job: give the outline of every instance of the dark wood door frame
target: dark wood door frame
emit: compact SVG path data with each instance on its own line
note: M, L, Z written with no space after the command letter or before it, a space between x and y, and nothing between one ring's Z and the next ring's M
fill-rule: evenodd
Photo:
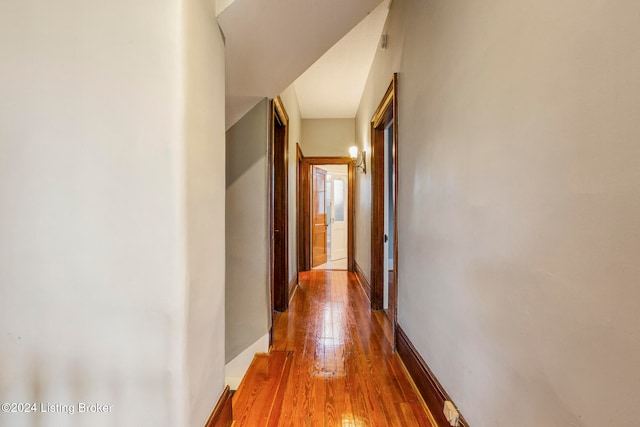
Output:
M395 74L371 121L371 182L372 206L371 239L371 302L372 308L378 310L383 309L384 293L384 266L384 183L384 167L385 163L384 136L385 129L389 124L393 123L393 138L391 150L394 163L394 185L393 190L396 196L393 205L393 252L394 266L390 284L389 312L394 330L394 344L395 342L395 326L397 322L398 255L397 203L398 189L398 113L397 90L397 74Z
M308 244L309 236L304 234L303 224L302 219L304 215L304 207L307 202L307 197L309 197L309 193L304 193L303 188L310 188L308 182L302 182L303 178L308 178L308 176L303 176L304 160L304 156L299 144L300 143L296 143L296 156L297 166L296 171L297 175L296 182L296 217L297 251L297 272L305 271L306 255L305 247Z
M271 101L270 124L269 154L270 214L270 283L272 312L277 311L282 312L287 310L289 300L288 279L288 123L289 119L279 96Z
M354 189L355 181L355 166L353 160L349 157L304 157L298 146L299 159L298 192L297 224L299 248L302 246L302 250L298 254L298 259L299 271L306 271L311 270L311 195L311 166L316 165L339 165L346 164L348 167L348 197L347 210L348 220L347 233L348 237L347 252L347 268L349 272L354 272L354 243L355 239L354 226L354 210L355 204L354 197L355 193Z

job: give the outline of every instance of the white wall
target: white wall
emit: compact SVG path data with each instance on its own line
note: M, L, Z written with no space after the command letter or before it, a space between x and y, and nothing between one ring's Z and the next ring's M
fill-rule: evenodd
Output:
M399 322L473 427L498 426L540 427L633 425L640 415L637 400L640 375L636 362L640 359L640 292L636 286L640 272L640 174L639 169L640 53L638 49L640 4L632 1L608 2L547 1L489 2L395 0L387 24L390 48L378 52L357 117L358 143L368 144L368 123L394 71L399 71ZM360 228L368 201L360 196L356 258L360 263L368 249Z
M302 122L296 93L293 83L280 95L289 119L288 152L288 229L289 238L288 243L289 261L289 283L297 274L297 230L296 225L297 169L297 153L296 144L301 142Z
M225 155L225 79L224 46L221 34L216 22L212 2L200 0L186 0L183 7L185 78L184 122L186 179L188 280L186 338L186 366L189 384L189 425L199 427L205 424L225 385Z
M197 224L207 207L222 205L218 161L194 161L193 155L223 131L218 101L198 100L185 111L185 90L202 89L218 94L223 60L220 38L213 22L198 22L196 28L209 28L203 33L189 33L183 24L196 24L191 8L182 23L182 2L139 2L81 3L62 0L49 7L38 2L6 0L0 4L0 93L0 236L0 402L41 402L76 406L78 402L112 404L112 412L105 414L0 414L0 425L23 426L111 425L125 426L156 425L160 426L197 425L212 408L221 390L221 367L214 358L194 367L194 340L203 323L219 322L222 314L214 309L222 293L220 272L214 273L200 264L204 245L213 259L224 256L222 244L205 245L196 238L187 239L187 232L212 231L220 208L211 209L212 218ZM187 293L208 287L213 302L210 315L191 304L187 315ZM207 63L218 65L208 77L191 81L195 86L183 87L184 79L200 66L206 49ZM224 352L220 338L198 336L204 354ZM197 390L210 385L209 395L189 396L189 377L202 376L202 384L190 384ZM213 123L200 126L197 111L212 113ZM185 38L195 45L185 59ZM187 317L192 328L187 338ZM195 181L205 177L210 184Z
M306 157L323 156L349 156L349 147L355 144L355 119L302 119L301 141L301 147Z

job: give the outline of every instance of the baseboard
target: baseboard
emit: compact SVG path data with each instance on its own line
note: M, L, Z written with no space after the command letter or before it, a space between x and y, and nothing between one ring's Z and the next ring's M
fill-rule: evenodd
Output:
M396 345L397 351L412 379L439 427L449 427L450 425L446 419L443 412L444 404L446 400L452 401L450 397L426 363L401 327L397 324L396 331ZM459 424L460 427L469 427L469 423L461 416Z
M361 268L355 260L354 262L355 272L356 276L368 299L371 300L371 286L369 282L363 272Z
M225 365L225 383L229 385L232 390L236 390L247 371L256 353L261 353L269 351L269 332L261 337L235 357Z
M221 395L214 409L204 427L229 427L233 425L232 404L231 394L229 386L226 386Z
M298 274L296 273L290 281L288 287L289 302L292 300L294 292L295 292L295 287L298 282Z

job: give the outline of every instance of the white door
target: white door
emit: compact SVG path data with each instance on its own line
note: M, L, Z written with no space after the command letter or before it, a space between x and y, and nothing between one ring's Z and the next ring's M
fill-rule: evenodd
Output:
M332 174L332 192L331 215L331 260L333 261L347 257L347 222L348 218L347 213L347 196L348 198L347 185L348 181L346 175L342 175Z

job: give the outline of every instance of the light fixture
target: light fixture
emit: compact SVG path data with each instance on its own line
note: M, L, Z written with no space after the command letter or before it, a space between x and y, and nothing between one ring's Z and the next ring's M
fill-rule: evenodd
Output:
M356 168L360 168L365 175L366 173L366 151L362 150L360 160L358 160L358 148L355 146L351 146L349 149L350 156L353 160L354 158L354 163L356 166Z

